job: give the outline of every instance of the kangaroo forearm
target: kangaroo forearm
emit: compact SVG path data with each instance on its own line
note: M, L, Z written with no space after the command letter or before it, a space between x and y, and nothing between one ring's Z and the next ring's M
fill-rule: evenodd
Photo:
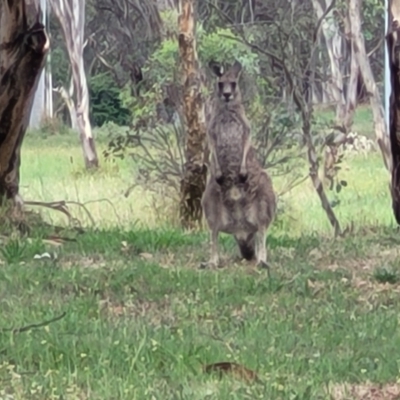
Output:
M241 163L241 168L240 166L241 172L243 172L246 170L247 166L247 156L251 146L251 143L249 139L248 139L246 140L245 140L243 152Z

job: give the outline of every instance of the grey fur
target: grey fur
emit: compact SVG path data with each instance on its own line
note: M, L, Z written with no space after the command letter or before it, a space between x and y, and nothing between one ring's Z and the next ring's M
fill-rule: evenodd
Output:
M219 264L218 245L218 234L222 232L234 235L243 258L251 260L255 258L258 264L267 267L265 242L267 229L273 220L276 212L276 198L270 177L262 168L256 157L256 153L251 143L250 132L250 125L245 114L238 83L242 67L239 62L235 62L232 67L225 72L215 63L210 63L210 67L218 77L215 90L211 114L207 125L207 134L211 157L208 177L205 191L202 198L203 211L211 233L211 256L208 264L214 267Z

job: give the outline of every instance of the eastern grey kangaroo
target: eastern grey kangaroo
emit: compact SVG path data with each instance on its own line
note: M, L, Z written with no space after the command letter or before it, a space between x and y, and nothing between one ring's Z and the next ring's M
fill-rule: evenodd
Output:
M219 265L218 242L219 231L234 235L242 256L246 260L256 260L259 266L268 268L266 249L266 231L273 220L276 212L276 199L271 180L268 174L262 168L256 157L256 153L251 143L250 132L250 125L245 114L238 82L243 67L237 60L225 73L221 65L210 61L209 65L218 78L215 88L211 114L207 126L207 136L211 159L206 187L202 199L202 205L204 214L211 233L211 256L209 262L201 265L215 267Z

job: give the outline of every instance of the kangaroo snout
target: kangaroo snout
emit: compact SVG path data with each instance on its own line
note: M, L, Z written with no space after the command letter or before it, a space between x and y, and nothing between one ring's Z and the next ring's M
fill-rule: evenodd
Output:
M222 94L224 95L223 96L226 102L229 102L232 96L232 94L228 92L228 93L226 92Z

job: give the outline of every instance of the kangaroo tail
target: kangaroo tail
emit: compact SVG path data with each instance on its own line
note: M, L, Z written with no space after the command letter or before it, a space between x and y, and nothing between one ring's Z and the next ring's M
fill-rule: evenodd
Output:
M240 238L240 239L235 236L235 239L237 243L242 257L247 260L251 260L255 259L256 254L255 253L255 236L253 235L249 235L246 239Z

